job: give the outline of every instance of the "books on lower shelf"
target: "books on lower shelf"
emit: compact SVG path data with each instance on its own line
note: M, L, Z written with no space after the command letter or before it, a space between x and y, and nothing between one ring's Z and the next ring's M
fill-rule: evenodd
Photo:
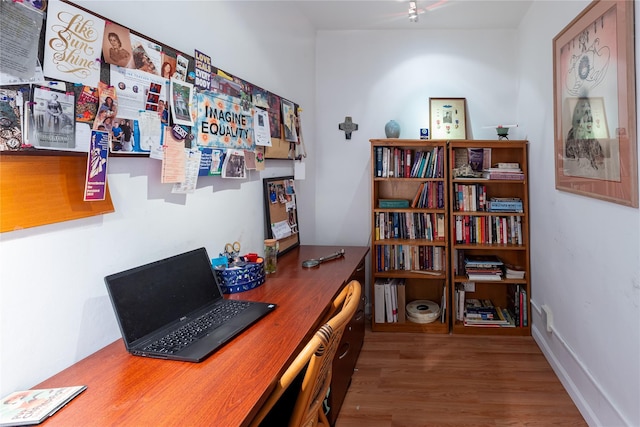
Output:
M54 414L87 388L83 385L81 386L75 386L56 388L26 390L14 392L3 398L0 404L0 426L11 426L32 425L41 423Z
M430 323L438 319L444 324L446 320L444 314L444 310L446 310L446 304L441 301L440 305L432 301L406 301L405 283L404 279L396 278L379 279L374 282L374 298L375 304L374 311L375 315L374 319L375 323L403 323L407 322L424 323ZM446 295L446 284L443 290L443 295Z
M527 327L529 314L527 309L528 303L527 297L527 292L523 286L512 284L508 286L508 299L507 299L509 308L514 314L514 322L516 326L523 327Z
M406 319L405 308L405 294L404 279L376 279L374 284L375 312L375 323L403 323ZM399 312L398 307L399 301L403 308Z
M481 299L469 298L465 300L464 325L474 327L515 327L515 321L509 311L500 307L494 305L492 301L487 299Z

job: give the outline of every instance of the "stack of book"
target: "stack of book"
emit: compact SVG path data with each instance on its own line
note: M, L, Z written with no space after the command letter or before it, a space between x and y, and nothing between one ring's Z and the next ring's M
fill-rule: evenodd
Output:
M515 265L509 264L505 264L504 267L505 273L505 277L508 279L524 279L525 275L525 271L523 267Z
M492 167L484 169L483 173L483 177L488 179L499 180L524 180L524 174L520 167L519 163L499 163Z
M497 256L491 255L467 255L464 260L464 266L465 272L469 280L474 281L489 281L502 280L503 268L503 263Z
M511 313L506 309L495 306L491 300L485 299L468 299L465 301L464 326L485 327L515 327L515 321Z

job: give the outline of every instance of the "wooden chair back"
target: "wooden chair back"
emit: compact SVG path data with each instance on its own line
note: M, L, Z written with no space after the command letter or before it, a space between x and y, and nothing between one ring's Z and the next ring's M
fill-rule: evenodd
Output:
M359 304L361 293L361 286L358 281L354 280L347 284L334 300L324 323L314 335L281 377L274 390L249 426L257 427L273 407L282 395L306 366L306 370L288 426L293 427L314 427L318 426L329 427L329 423L324 413L323 403L331 382L332 363L345 328L354 315Z

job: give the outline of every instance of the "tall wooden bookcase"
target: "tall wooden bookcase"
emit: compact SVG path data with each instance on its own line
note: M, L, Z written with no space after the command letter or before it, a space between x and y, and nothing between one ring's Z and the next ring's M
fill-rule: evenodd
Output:
M528 184L528 141L470 140L429 140L371 139L372 198L371 202L372 254L371 271L372 331L382 331L502 335L530 335L531 331ZM518 315L523 314L523 320L516 327L488 327L466 326L456 315L460 289L465 289L465 299L491 300L495 306L508 309ZM398 306L418 300L429 300L446 307L445 316L430 323L418 323L410 320L407 313L397 321L387 315L384 295L375 285L401 280L404 298L399 298ZM456 155L480 152L487 168L502 163L517 163L522 171L523 179L458 178L455 169ZM469 280L464 268L464 257L495 256L508 265L524 270L524 279L503 277L499 280ZM469 191L473 188L478 199L505 198L520 199L522 206L521 212L491 212L479 205L461 207L457 199L461 191ZM419 153L438 153L440 168L417 177L413 170ZM430 188L426 197L421 196L425 187ZM488 231L492 227L500 226L499 230ZM461 231L466 238L460 238Z
M446 141L383 139L371 140L372 178L372 258L371 267L372 331L407 331L445 334L449 332L449 321L445 315L444 322L439 318L429 323L414 322L400 318L398 322L391 322L383 316L381 322L379 316L384 313L385 302L380 292L376 297L376 284L397 279L403 282L399 306L417 301L427 300L440 305L450 297L449 283L448 208L447 188L448 168ZM409 207L396 207L399 200L408 201ZM425 159L417 164L416 159ZM418 165L422 166L417 173Z
M450 271L451 283L450 290L452 334L531 335L530 296L529 218L528 199L528 141L463 140L449 141L449 185L450 253ZM494 306L507 309L518 318L518 327L489 327L465 326L464 321L457 317L455 306L459 304L459 289L465 289L464 299L492 300ZM524 271L524 279L511 279L503 275L501 280L469 280L464 268L464 257L495 256L506 265L516 266ZM509 163L518 165L522 171L522 179L458 178L454 172L456 164L469 163L469 153L474 157L483 156L483 169ZM522 206L522 212L507 211L503 212L488 211L487 202L493 198L520 199ZM496 171L497 178L506 178L510 175ZM522 321L518 317L522 311ZM466 158L461 162L459 156Z

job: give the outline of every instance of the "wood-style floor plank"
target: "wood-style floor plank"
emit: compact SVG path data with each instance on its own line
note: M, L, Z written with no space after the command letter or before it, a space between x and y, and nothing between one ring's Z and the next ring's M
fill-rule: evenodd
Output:
M442 335L407 333L372 332L367 328L364 343L350 387L336 423L336 427L357 427L498 426L588 426L534 341L532 337L514 337Z

